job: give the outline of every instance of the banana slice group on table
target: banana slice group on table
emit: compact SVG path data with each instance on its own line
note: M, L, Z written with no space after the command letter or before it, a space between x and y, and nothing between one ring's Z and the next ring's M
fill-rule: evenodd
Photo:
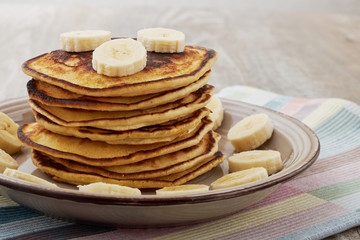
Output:
M183 194L196 193L208 191L210 187L208 185L200 184L186 184L182 185L169 187L165 187L161 189L156 190L156 195L176 195Z
M132 39L128 38L126 39L117 39L105 42L98 47L93 51L93 55L92 64L97 73L112 77L118 77L130 75L140 71L144 69L146 65L147 57L147 52L143 45L139 42Z
M7 176L13 177L18 179L30 182L47 186L56 187L58 186L45 180L30 174L25 173L14 169L6 168L3 174Z
M84 192L98 193L105 194L110 194L115 195L113 194L122 195L141 195L141 191L137 188L133 188L125 186L123 186L115 184L111 184L100 182L96 182L98 183L93 183L86 185L79 185L78 187L79 191Z
M17 152L21 149L23 145L21 141L18 139L17 134L17 130L19 126L8 116L4 113L0 112L0 148L9 154L13 154Z
M214 123L213 131L214 130L216 130L221 124L223 120L224 115L224 111L223 106L221 102L220 98L215 95L213 95L210 100L210 101L206 106L207 108L211 110L211 112L209 116L210 118Z
M243 170L256 167L264 167L267 171L268 175L271 175L279 171L283 168L283 165L280 152L272 150L253 150L251 151L247 151L235 154L229 157L228 161L229 165L229 171L234 172Z
M62 48L62 50L70 52L80 52L91 51L102 44L103 43L111 40L111 32L109 31L97 30L86 30L82 31L74 31L63 33L60 36L60 40Z
M255 167L257 168L252 168L227 174L213 182L211 185L212 189L221 189L240 185L253 182L259 180L269 177L266 169L262 167Z
M1 149L0 150L0 173L2 173L4 172L6 168L16 169L18 168L18 164L16 160L13 158L7 153Z
M251 150L256 148L263 144L267 140L271 137L274 129L274 127L268 115L263 113L259 113L261 114L256 114L248 116L243 119L230 128L227 137L236 150L238 152Z
M162 53L176 53L183 52L185 47L185 34L179 31L173 29L163 28L148 28L137 31L137 40L141 42L145 47L147 51L152 51Z

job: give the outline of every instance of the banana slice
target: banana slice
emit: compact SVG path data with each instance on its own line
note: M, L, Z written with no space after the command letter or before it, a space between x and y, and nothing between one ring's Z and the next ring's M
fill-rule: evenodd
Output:
M268 174L265 168L261 167L255 167L257 168L252 168L227 174L213 182L211 185L212 189L219 189L231 187L249 183L263 179L268 177Z
M6 168L16 169L18 168L18 164L16 160L13 158L7 153L1 149L0 150L0 173L3 173Z
M80 192L88 192L106 194L111 194L130 195L141 195L141 191L137 188L133 188L125 186L122 186L114 184L110 184L99 182L95 183L93 183L86 185L79 185L78 187Z
M6 168L3 174L7 176L13 177L19 179L30 182L47 186L56 187L57 187L56 185L45 180L30 174L25 173L14 169Z
M109 41L104 43L98 47L94 50L93 55L92 64L97 73L112 77L118 77L130 75L140 71L144 69L146 65L147 56L147 52L143 45L139 42L132 39L129 38L125 39L118 39Z
M17 130L19 126L8 116L0 111L0 148L9 154L13 154L17 152L21 149L23 145L21 141L18 139L17 134Z
M5 130L0 130L0 149L2 149L9 154L13 154L17 152L21 149L23 145L18 139L16 136L12 135L8 132Z
M271 137L274 129L272 122L267 114L259 113L261 114L256 114L246 117L234 125L229 131L227 136L231 143L233 145L237 152L246 151L254 149L260 146L267 140Z
M87 30L83 31L74 31L63 33L60 35L60 39L62 48L62 50L70 52L80 52L91 51L102 44L103 43L111 40L111 32L109 31L97 30Z
M206 106L207 108L211 110L211 112L209 116L210 118L214 123L213 131L214 130L216 130L221 124L223 120L224 112L224 110L220 98L215 95L213 95L210 100L210 101Z
M0 112L0 130L5 130L11 134L16 136L17 132L19 125L14 122L9 116L2 112Z
M208 185L200 184L186 184L184 185L175 186L169 187L165 187L161 189L156 190L156 195L171 195L188 194L202 192L208 191L209 190L209 186Z
M141 42L145 47L147 51L152 51L162 53L175 53L183 52L185 47L185 34L179 31L171 29L165 28L148 28L137 31L137 40Z
M255 167L264 167L267 171L269 175L273 174L279 171L283 168L283 165L280 152L272 150L253 150L251 151L247 151L235 154L229 157L228 161L229 165L229 171L234 172L243 170Z

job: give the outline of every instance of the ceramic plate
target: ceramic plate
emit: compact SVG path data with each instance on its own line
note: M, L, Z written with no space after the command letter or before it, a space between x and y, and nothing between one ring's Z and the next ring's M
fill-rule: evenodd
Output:
M7 196L19 204L44 213L48 216L84 223L138 227L152 227L182 225L205 221L225 216L258 202L273 192L284 182L296 176L308 168L318 157L320 147L318 139L314 132L302 123L292 118L282 114L265 108L236 101L222 99L225 112L223 124L217 131L222 135L219 148L227 157L234 153L234 149L226 137L229 128L244 117L259 112L268 114L274 123L275 129L273 135L261 148L280 151L284 164L284 169L278 173L272 175L266 179L245 185L184 196L157 196L151 191L147 191L141 196L116 196L82 193L77 191L75 187L64 184L56 184L61 188L53 189L11 178L0 174L0 184L1 194ZM18 123L22 124L34 121L31 111L26 102L28 98L21 98L0 103L0 111L6 113ZM26 147L21 152L14 156L20 165L19 170L38 176L52 182L54 182L32 164L30 157L30 149ZM191 183L198 183L209 184L228 172L228 166L226 162L207 173L191 181Z

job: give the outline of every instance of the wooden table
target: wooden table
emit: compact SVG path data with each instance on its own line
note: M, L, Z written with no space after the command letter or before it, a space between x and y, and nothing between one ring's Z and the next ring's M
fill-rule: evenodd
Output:
M356 0L334 0L324 1L294 0L222 1L210 0L192 1L188 0L175 2L162 0L151 1L125 1L105 0L100 3L93 1L86 2L65 0L52 2L42 1L33 2L23 1L7 1L0 3L0 80L0 101L27 95L25 85L29 78L21 70L20 66L27 59L60 47L59 34L70 30L91 29L99 29L110 30L114 36L136 36L137 30L147 27L161 26L174 28L185 32L188 44L205 46L217 50L220 56L212 72L211 83L218 89L237 84L252 86L286 95L309 98L327 97L344 98L360 104L360 10L360 2ZM360 226L327 239L360 239Z

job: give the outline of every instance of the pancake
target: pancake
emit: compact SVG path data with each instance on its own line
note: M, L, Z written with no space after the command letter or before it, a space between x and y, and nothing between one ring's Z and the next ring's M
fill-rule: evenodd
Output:
M206 134L214 134L211 130L213 126L213 122L207 117L202 119L202 124L199 130L192 135L178 141L143 145L108 144L104 142L96 141L92 141L88 139L84 139L57 134L47 130L41 125L36 122L24 125L18 129L18 136L21 141L32 148L52 156L72 160L89 165L98 166L111 166L128 164L178 151L185 148L198 144Z
M79 94L98 97L115 97L120 96L124 97L135 96L140 96L148 94L163 92L186 86L196 81L208 71L209 71L216 61L217 54L214 50L193 46L186 46L184 52L171 54L150 52L147 53L147 66L141 71L129 76L119 77L110 77L96 73L92 66L92 52L87 52L75 53L58 50L38 56L23 63L22 68L23 72L31 77Z
M27 85L28 94L30 98L45 105L49 106L73 108L102 111L106 108L106 111L126 111L152 108L166 103L173 102L186 96L202 87L208 82L208 78L210 74L210 70L198 80L186 86L169 91L153 94L131 97L94 97L77 94L48 83L42 81L30 80Z
M212 156L205 159L200 163L184 171L166 176L157 178L147 179L127 179L121 180L105 177L95 174L76 172L69 170L69 169L37 151L32 151L32 160L35 166L48 175L56 181L63 182L75 185L83 185L91 183L100 182L109 183L138 188L161 188L163 187L180 185L185 183L209 171L223 162L226 157L221 152L217 152Z
M205 106L210 100L211 96L214 91L214 87L210 85L206 85L200 89L177 101L149 109L144 110L122 111L96 111L76 109L56 107L47 106L30 99L29 102L30 106L37 112L45 116L52 121L60 125L71 127L86 126L112 130L129 130L162 123L181 117L185 116Z
M72 171L95 174L110 178L119 179L146 179L164 176L184 171L200 163L205 159L214 155L218 150L217 144L220 138L219 134L214 134L212 135L208 135L202 139L202 141L197 145L168 154L150 159L144 160L137 163L125 165L104 168L91 166L60 158L56 158L49 156L48 157L54 161L64 166Z
M34 114L37 122L43 126L48 130L62 135L78 137L79 138L87 138L94 141L103 141L112 144L129 144L133 145L158 143L161 142L172 141L187 134L192 134L191 131L197 131L201 125L201 121L204 117L209 115L210 111L206 108L202 108L180 119L170 121L162 124L140 128L138 129L123 131L114 131L88 127L66 127L59 125L42 115L36 112Z

